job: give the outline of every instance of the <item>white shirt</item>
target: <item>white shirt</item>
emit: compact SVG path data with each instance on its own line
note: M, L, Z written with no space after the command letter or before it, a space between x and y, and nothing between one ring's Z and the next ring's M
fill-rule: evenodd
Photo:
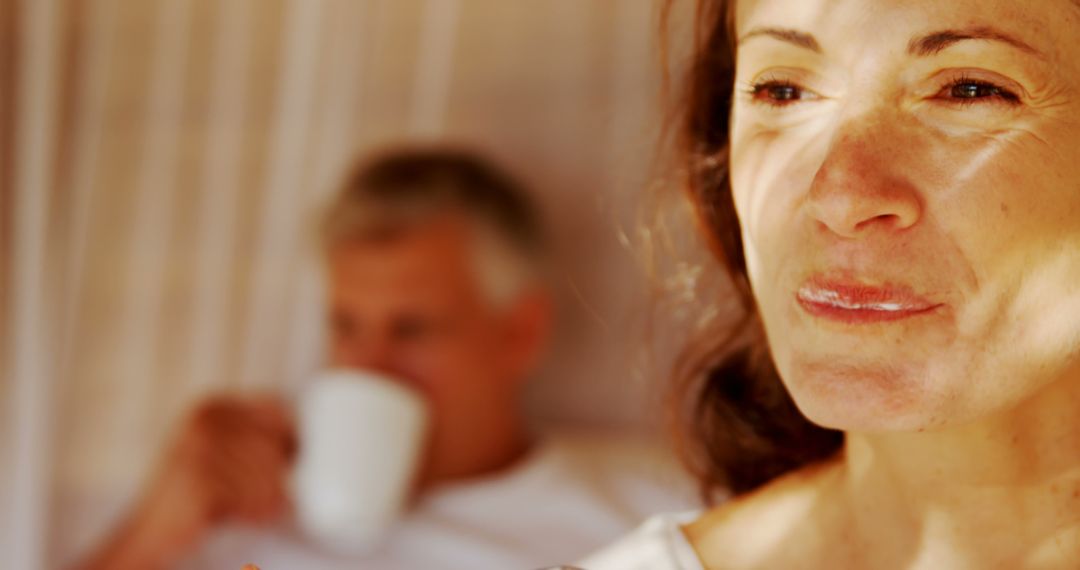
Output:
M351 558L333 555L314 546L288 526L266 529L232 527L217 532L183 567L238 570L246 563L256 563L264 569L345 570L527 570L570 563L623 535L652 513L696 508L693 485L664 447L635 438L582 435L554 437L532 451L518 466L496 476L431 489L400 523L383 545L371 555Z
M703 565L682 531L682 525L694 520L701 513L689 512L688 513L659 515L650 519L633 532L615 543L586 558L576 565L587 570L704 570Z

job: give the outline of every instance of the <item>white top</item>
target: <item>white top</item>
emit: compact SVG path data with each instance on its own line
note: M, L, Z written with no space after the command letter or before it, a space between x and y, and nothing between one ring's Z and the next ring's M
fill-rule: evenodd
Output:
M345 570L528 570L572 562L632 530L640 521L657 512L697 508L693 484L662 445L620 436L556 436L534 450L520 465L498 476L432 489L399 524L386 543L370 556L350 558L332 555L305 541L294 529L285 526L269 529L233 527L218 531L182 568L240 569L244 563L255 563L266 569Z
M624 538L577 563L579 567L588 570L704 570L703 565L682 531L681 526L695 519L701 513L695 512L659 515L650 519Z

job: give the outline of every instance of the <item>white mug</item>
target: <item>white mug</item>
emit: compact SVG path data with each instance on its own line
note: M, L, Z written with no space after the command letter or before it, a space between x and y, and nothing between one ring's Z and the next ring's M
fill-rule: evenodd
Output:
M422 396L401 383L373 372L354 370L331 370L319 374L302 394L297 415L299 452L293 475L293 500L300 529L311 539L335 551L354 554L368 552L376 546L404 509L418 468L427 430L428 410Z

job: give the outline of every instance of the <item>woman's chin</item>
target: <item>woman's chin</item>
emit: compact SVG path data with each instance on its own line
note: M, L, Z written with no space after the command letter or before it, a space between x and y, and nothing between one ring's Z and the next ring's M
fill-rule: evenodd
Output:
M927 385L925 376L901 367L833 362L802 363L783 376L788 389L801 412L812 422L823 427L855 432L894 431L919 431L939 426L952 415L943 409L946 399Z

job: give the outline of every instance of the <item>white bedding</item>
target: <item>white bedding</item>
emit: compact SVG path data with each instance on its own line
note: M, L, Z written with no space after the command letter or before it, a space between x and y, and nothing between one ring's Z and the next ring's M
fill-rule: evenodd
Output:
M220 531L183 566L192 569L239 569L244 563L255 562L265 570L284 569L327 570L348 569L395 570L526 570L573 562L632 530L653 513L696 508L692 485L665 449L654 443L625 437L560 435L537 447L524 462L501 476L443 487L428 493L376 554L363 558L340 558L318 550L286 525L270 529L231 528Z

